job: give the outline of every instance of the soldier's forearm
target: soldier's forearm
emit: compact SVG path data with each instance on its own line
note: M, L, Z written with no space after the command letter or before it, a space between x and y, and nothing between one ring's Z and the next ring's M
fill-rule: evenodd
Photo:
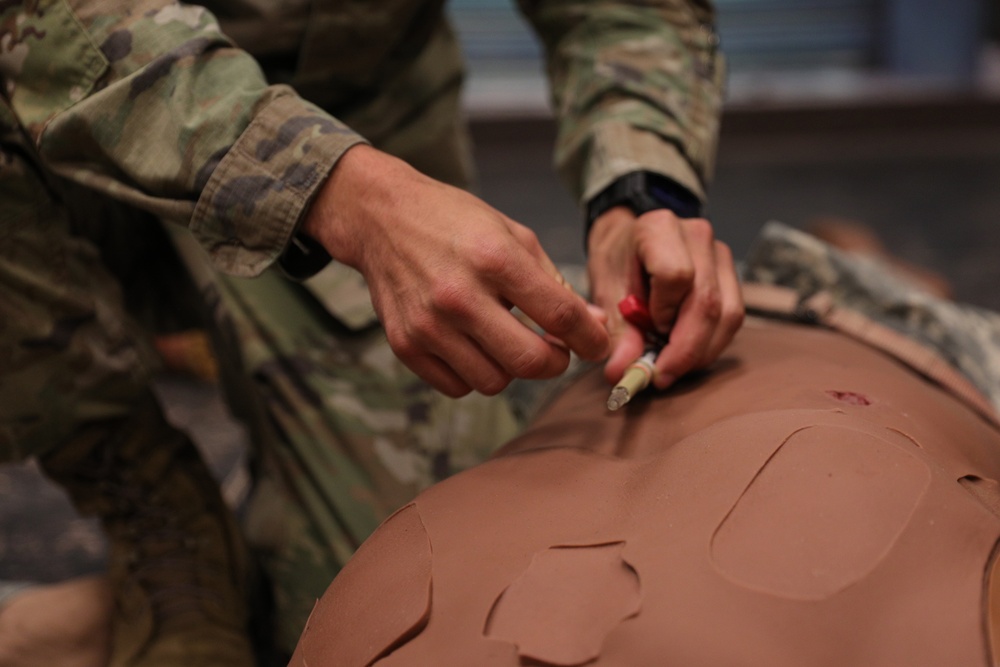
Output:
M0 72L15 115L35 144L42 164L56 174L191 228L225 272L244 275L258 274L281 254L312 196L341 153L362 139L322 111L302 101L289 87L269 86L255 61L220 32L214 17L201 7L156 0L125 3L117 14L105 2L44 0L37 4L9 5L0 16L0 26L12 57L0 59Z
M722 95L723 62L718 50L711 4L689 0L657 0L643 3L587 2L580 0L520 0L520 5L545 43L554 104L560 123L555 162L577 196L586 200L620 175L641 169L665 174L700 196L712 174Z

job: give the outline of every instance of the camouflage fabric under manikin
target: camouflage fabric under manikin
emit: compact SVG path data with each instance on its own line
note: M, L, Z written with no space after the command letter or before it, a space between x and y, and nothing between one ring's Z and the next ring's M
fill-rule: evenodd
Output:
M937 352L947 363L965 376L992 405L1000 415L1000 314L981 308L938 298L924 291L880 260L838 250L810 235L779 223L771 222L765 225L752 247L743 265L743 277L746 281L789 288L797 294L799 304L806 304L818 293L826 294L834 305L848 309L904 335Z

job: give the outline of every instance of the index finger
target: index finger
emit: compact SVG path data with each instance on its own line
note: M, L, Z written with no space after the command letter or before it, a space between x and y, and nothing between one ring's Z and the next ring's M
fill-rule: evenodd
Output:
M546 332L562 341L581 358L593 361L602 360L607 354L610 341L605 327L589 308L583 298L568 289L558 280L547 272L539 262L531 260L522 263L521 270L508 272L501 277L500 295L519 308Z
M715 261L716 255L714 245L708 248L696 244L691 250L696 269L693 288L682 303L667 345L658 356L655 365L659 372L655 381L658 387L664 388L682 375L703 365L709 347L721 316L722 303Z

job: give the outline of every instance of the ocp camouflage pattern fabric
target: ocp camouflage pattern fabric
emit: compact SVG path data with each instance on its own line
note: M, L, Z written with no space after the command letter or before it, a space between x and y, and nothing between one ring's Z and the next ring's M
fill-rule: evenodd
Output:
M462 67L458 47L439 0L321 1L308 4L291 0L273 5L245 0L215 0L204 7L161 0L9 0L0 6L0 71L6 104L43 169L189 227L222 270L237 275L258 275L282 253L317 188L345 150L366 140L421 167L428 143L456 122ZM661 172L701 195L710 176L715 150L723 73L711 6L699 1L524 0L520 5L546 45L555 111L561 123L555 160L577 197L590 197L622 174L641 168Z
M281 0L210 0L202 6L159 0L0 0L0 461L42 455L66 444L81 426L101 422L112 432L148 394L149 379L159 368L147 314L175 300L193 308L214 339L228 398L253 435L255 487L244 521L275 588L278 645L291 649L315 600L354 550L385 516L424 487L481 460L516 432L541 391L537 383L515 383L503 397L450 400L430 390L395 359L375 318L362 278L334 263L304 283L291 282L272 266L283 256L317 190L345 150L364 141L402 158L430 176L467 188L474 178L459 96L463 72L459 49L440 0ZM520 6L545 43L559 129L556 162L576 197L587 198L624 173L643 168L665 174L702 196L712 171L723 75L711 6L698 0L525 0ZM159 284L163 298L132 299L137 283ZM162 238L161 220L173 231Z

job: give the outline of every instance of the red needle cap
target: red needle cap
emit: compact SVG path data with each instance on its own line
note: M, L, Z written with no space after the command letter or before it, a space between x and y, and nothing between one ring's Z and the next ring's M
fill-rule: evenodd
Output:
M630 294L620 301L618 305L618 309L626 321L637 328L644 333L650 333L655 330L654 326L647 303L642 299L636 295Z

